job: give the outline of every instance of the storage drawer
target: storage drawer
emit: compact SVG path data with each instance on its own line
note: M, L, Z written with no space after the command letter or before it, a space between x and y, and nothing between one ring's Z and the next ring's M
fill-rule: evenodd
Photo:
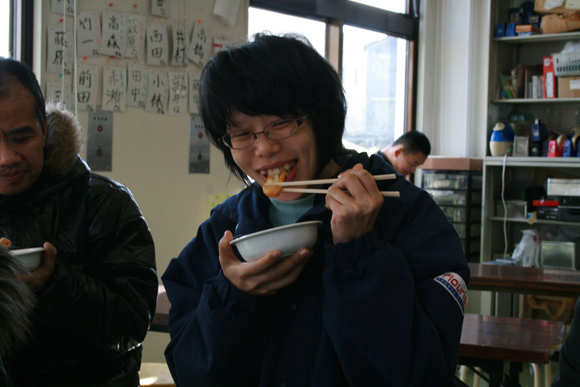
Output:
M505 203L507 211L507 218L526 219L527 217L527 201L522 201L506 200ZM505 212L503 202L499 200L495 202L495 216L504 217Z
M467 191L436 190L426 189L426 190L433 198L437 204L442 205L466 205L468 196ZM471 198L471 205L481 205L481 192L473 192Z
M458 207L440 206L440 207L450 222L463 222L467 221L468 213L472 217L468 220L477 221L481 219L481 209L477 208L467 209L463 207Z
M474 224L470 225L469 231L469 235L467 235L467 226L466 224L458 223L452 223L458 234L461 239L471 238L478 237L481 235L481 225L479 224Z
M427 173L423 172L423 189L467 189L468 183L469 174L462 174L458 173L454 174L446 173Z

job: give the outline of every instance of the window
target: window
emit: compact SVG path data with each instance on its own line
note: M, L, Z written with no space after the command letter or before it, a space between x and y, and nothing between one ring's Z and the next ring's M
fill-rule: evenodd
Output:
M406 9L406 0L349 0L354 2L363 4L389 11L401 13L405 13Z
M347 99L348 107L344 142L346 147L373 153L387 146L406 131L414 129L414 91L410 85L414 85L412 78L414 73L414 49L417 38L417 22L410 0L353 0L337 2L330 0L306 0L281 2L273 0L250 0L249 19L249 35L263 31L275 33L295 32L306 36L317 50L335 66L341 75Z
M292 16L251 7L249 9L249 18L248 35L251 36L258 32L268 31L274 34L281 34L293 32L302 34L306 37L317 51L323 56L325 55L325 31L326 27L325 23L300 17Z
M10 57L10 30L11 26L10 19L11 12L10 11L10 0L0 0L0 57Z

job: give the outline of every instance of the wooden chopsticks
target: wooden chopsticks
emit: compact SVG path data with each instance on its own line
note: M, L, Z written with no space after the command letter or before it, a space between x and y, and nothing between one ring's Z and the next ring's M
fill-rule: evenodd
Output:
M285 182L267 183L263 184L268 186L273 185L278 185L283 187L298 186L308 185L323 184L331 184L337 181L337 178L333 178L329 179L311 180L295 181ZM391 180L396 178L396 174L386 174L384 175L379 175L373 176L374 180L378 181L379 180Z
M301 188L288 188L286 187L282 190L288 192L310 193L322 194L326 194L328 191L327 189L323 189ZM400 193L397 191L380 191L381 194L386 197L400 197Z
M337 178L333 178L329 179L309 180L298 181L267 183L263 184L266 186L270 186L275 185L282 186L284 191L289 192L310 193L325 194L329 191L326 189L302 188L286 188L286 187L310 185L331 184L337 181ZM387 174L383 175L377 175L373 176L375 181L384 180L389 180L396 179L396 174ZM389 192L381 191L381 195L388 197L400 197L400 193L397 191L393 191Z

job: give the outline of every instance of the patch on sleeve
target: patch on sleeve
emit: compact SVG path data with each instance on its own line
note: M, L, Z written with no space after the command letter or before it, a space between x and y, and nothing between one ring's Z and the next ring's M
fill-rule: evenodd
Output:
M457 274L458 273L449 272L441 275L433 279L444 287L453 297L459 306L463 316L465 312L465 306L467 303L467 287L462 277Z

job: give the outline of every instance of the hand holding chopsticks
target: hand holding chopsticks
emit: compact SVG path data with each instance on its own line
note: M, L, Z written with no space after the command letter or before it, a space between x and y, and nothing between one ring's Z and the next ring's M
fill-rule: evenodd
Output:
M327 193L327 189L301 188L286 188L286 187L310 185L331 184L337 181L337 178L332 178L330 179L311 180L295 181L284 182L268 183L263 184L266 186L276 185L284 187L283 190L287 192L316 193ZM379 175L373 176L374 181L387 180L391 180L396 178L396 174L387 174L383 175ZM388 192L381 191L381 195L389 197L399 197L400 195L398 191L394 191Z

